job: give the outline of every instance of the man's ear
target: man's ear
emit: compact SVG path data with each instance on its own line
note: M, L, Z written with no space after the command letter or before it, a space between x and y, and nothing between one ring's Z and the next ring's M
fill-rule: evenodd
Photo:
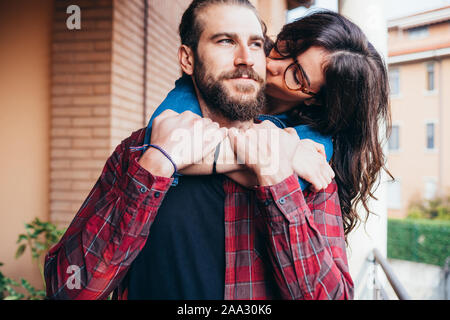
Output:
M194 54L193 50L189 47L185 45L181 45L178 51L178 56L180 65L183 72L189 75L192 75L194 71Z

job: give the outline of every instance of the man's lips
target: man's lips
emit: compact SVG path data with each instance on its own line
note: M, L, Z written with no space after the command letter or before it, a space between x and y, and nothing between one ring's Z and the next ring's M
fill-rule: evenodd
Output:
M252 78L243 76L244 77L236 77L228 79L230 80L238 80L251 81L256 81L254 82L258 81Z
M250 68L245 68L241 67L237 69L230 72L224 73L221 78L224 80L238 80L248 82L246 81L252 80L259 83L263 83L264 81L255 71Z

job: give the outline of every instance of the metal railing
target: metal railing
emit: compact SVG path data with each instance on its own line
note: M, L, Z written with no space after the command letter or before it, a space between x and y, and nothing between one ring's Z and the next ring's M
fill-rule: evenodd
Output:
M380 282L377 276L376 269L376 264L380 265L385 274L387 279L395 293L400 300L411 300L411 298L398 279L388 261L382 255L377 248L374 248L372 253L373 255L373 262L375 267L373 280L374 282L374 299L390 300L386 292Z
M450 256L446 258L445 263L443 268L444 276L444 300L449 300L448 284L448 280L450 273Z

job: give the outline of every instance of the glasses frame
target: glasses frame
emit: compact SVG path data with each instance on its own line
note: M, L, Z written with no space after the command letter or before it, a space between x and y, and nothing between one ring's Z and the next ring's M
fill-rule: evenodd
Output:
M286 75L288 71L291 67L295 65L296 67L300 72L303 79L305 79L305 73L303 69L296 59L294 59L294 62L289 65L286 69L284 73L284 81L287 88L292 91L300 91L311 96L314 96L318 94L310 90L305 86L302 84L300 84L300 88L298 88L294 89L288 86L286 79Z
M282 54L278 48L278 42L276 42L273 47L274 49L282 58L273 58L269 56L270 59L275 60L283 60L292 58L294 62L289 65L284 72L283 79L286 86L289 90L294 91L300 91L305 94L307 94L311 96L313 96L317 95L317 93L310 90L305 86L300 84L300 88L293 89L289 87L286 80L286 76L287 72L291 67L295 65L296 67L300 72L303 79L306 79L306 76L304 70L301 65L297 60L297 58L289 54Z

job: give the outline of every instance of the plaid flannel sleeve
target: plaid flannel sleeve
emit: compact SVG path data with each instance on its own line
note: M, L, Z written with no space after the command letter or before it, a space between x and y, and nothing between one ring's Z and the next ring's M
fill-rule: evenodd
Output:
M105 299L117 286L144 245L148 235L150 227L155 218L158 209L173 179L154 176L138 164L138 155L143 152L131 152L129 147L136 141L136 135L143 139L142 130L134 133L119 145L107 161L99 178L60 241L46 254L44 272L48 299Z
M315 193L305 191L306 198L301 190L296 176L292 175L277 185L257 188L258 205L266 223L264 224L265 232L268 236L269 248L269 254L275 273L275 278L283 299L353 299L353 283L349 271L345 247L345 239L342 219L336 184L334 180L325 190Z

